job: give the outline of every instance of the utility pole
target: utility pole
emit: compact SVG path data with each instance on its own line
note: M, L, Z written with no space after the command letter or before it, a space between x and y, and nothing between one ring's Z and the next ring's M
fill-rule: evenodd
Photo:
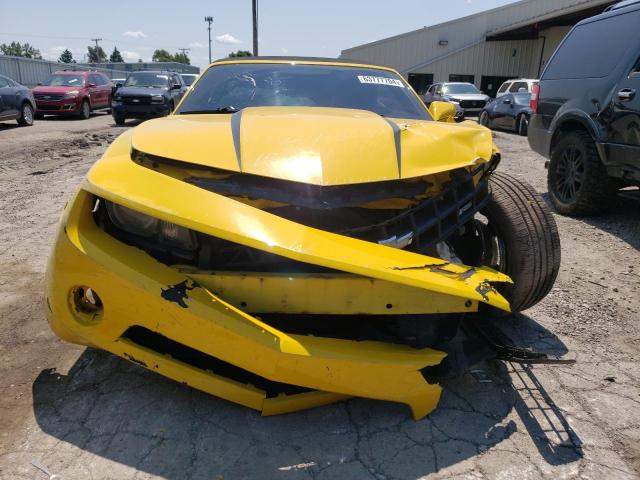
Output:
M211 45L211 25L213 21L213 17L211 16L206 16L204 21L208 23L209 52L209 62L210 64L212 60Z
M192 49L188 48L178 48L177 50L181 52L183 56L184 55L185 55Z
M258 0L252 0L252 6L253 28L253 55L258 57Z
M104 40L101 38L92 38L91 41L94 41L96 45L96 49L99 45L99 43L97 42Z

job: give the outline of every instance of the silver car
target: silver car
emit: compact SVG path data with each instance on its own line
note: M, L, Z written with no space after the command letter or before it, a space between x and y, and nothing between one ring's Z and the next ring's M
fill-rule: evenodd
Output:
M456 104L465 111L465 115L472 114L478 114L486 105L490 98L479 90L476 86L470 83L450 82L444 83L437 83L429 87L424 96L424 103L428 106L435 101L444 101Z

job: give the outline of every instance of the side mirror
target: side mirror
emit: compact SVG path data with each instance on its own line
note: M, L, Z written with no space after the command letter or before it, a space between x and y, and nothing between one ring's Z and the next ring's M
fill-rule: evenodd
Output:
M96 87L96 84L94 83L88 83L87 86L88 88L92 88Z
M429 112L434 121L441 122L455 122L456 110L455 106L451 103L447 102L433 101L428 109Z
M38 86L42 86L43 84L43 82L38 82L37 84Z
M123 82L116 82L115 87L115 88L119 88L123 86Z
M177 84L173 84L171 88L173 90L181 89L182 85L175 83Z

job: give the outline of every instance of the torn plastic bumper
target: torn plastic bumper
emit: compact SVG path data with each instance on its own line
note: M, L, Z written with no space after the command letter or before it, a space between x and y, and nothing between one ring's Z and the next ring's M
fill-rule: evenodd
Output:
M436 407L442 388L425 380L424 369L440 363L447 354L429 348L415 349L407 346L373 341L358 341L288 334L267 324L244 309L239 277L219 278L209 272L192 271L162 264L147 254L110 236L95 223L92 211L97 196L193 230L288 258L351 274L349 278L312 279L319 282L343 281L346 294L355 298L364 279L380 291L388 290L409 313L419 292L428 300L420 304L422 313L475 311L480 301L508 311L509 304L493 287L492 282L509 282L509 277L489 269L468 267L306 227L131 163L127 153L97 164L90 173L87 182L67 207L47 273L48 320L56 334L69 341L101 348L181 382L226 399L271 414L312 407L356 396L408 404L415 418L421 418ZM287 289L278 275L266 280L271 293ZM333 307L340 313L358 314L358 307L346 301ZM310 308L308 303L291 302L288 308L295 313ZM220 282L237 294L221 295ZM90 304L82 300L90 290ZM268 305L252 311L269 310ZM298 278L298 287L307 280ZM319 309L320 301L310 307ZM291 297L302 295L294 290Z

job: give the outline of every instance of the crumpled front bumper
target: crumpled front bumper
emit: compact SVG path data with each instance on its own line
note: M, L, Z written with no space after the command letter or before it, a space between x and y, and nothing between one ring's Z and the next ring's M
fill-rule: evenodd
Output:
M423 292L426 298L437 297L439 308L450 311L475 311L480 301L508 311L508 302L492 288L491 282L510 282L508 277L492 270L447 264L443 261L302 226L135 164L125 150L95 165L78 194L66 207L47 273L47 315L54 332L69 341L101 348L193 387L258 410L267 415L321 405L353 396L407 403L417 420L436 408L441 387L427 382L421 370L439 364L446 354L439 351L371 341L357 341L289 334L280 331L215 294L209 286L214 282L204 271L196 274L160 263L139 249L120 242L99 228L91 215L96 196L122 204L145 213L208 234L294 259ZM180 357L139 342L126 333L137 327L246 374L249 380L226 375L228 369L193 365ZM103 306L98 312L83 311L75 302L75 291L89 287L99 295ZM263 387L261 380L277 383L274 389ZM288 391L282 384L301 388Z

